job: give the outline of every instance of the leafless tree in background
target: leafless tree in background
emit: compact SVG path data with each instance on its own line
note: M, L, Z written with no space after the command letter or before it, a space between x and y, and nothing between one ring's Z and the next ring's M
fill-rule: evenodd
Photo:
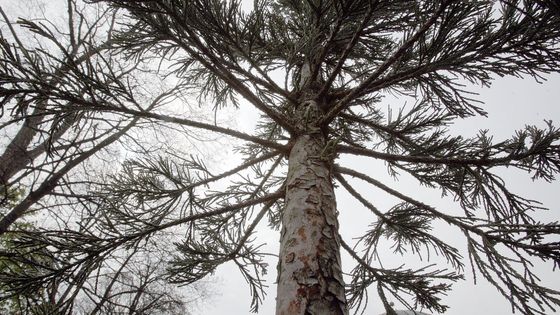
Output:
M83 208L83 203L96 203L88 193L92 186L100 182L103 170L118 162L119 150L138 155L149 154L165 147L134 138L142 128L154 128L129 115L95 111L87 106L110 100L116 106L125 101L146 113L167 103L174 89L166 88L163 80L150 80L151 86L147 87L148 70L141 67L142 58L129 60L110 51L116 44L114 33L120 22L119 12L104 5L90 5L71 0L60 2L56 9L65 9L64 25L58 24L59 13L14 21L0 8L2 16L0 89L2 112L1 129L7 140L0 152L0 208L3 216L0 222L0 233L7 240L2 249L2 279L10 279L0 285L4 299L10 299L8 311L29 313L76 312L74 301L79 300L81 314L109 314L119 311L142 313L167 310L167 314L185 314L188 298L166 284L162 260L146 265L147 256L161 257L162 251L153 246L129 246L125 249L101 255L91 255L83 261L65 248L40 246L41 238L50 233L58 234L72 231L77 238L93 215ZM16 224L24 217L40 217L41 223ZM80 261L74 269L64 264ZM78 250L88 250L86 244ZM197 299L193 289L191 299ZM92 231L92 237L100 232Z

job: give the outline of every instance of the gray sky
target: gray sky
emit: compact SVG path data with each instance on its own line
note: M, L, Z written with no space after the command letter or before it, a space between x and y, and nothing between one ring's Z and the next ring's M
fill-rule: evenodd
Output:
M552 120L556 126L560 126L560 75L549 76L549 81L539 84L530 78L524 79L508 77L496 79L491 87L483 89L474 86L471 90L481 93L478 98L486 103L482 106L488 113L488 118L476 117L457 122L452 128L453 133L468 136L476 135L480 129L488 129L496 142L509 138L518 130L529 124L545 127L544 120ZM466 265L466 280L456 283L453 290L444 299L450 308L445 314L456 315L488 314L499 315L513 314L509 303L497 290L478 275L477 285L475 285L467 260ZM216 277L215 297L201 309L203 314L213 315L226 314L248 314L250 300L248 297L249 289L244 280L233 265L229 264L218 269ZM441 210L460 211L459 207L448 198L441 198L441 193L437 190L431 190L421 187L413 180L404 176L397 182L387 175L386 168L381 164L372 166L370 160L343 156L340 163L364 171L387 184ZM560 220L560 216L555 193L560 192L560 182L547 183L543 181L532 181L527 173L503 169L502 172L507 184L513 191L531 199L538 200L551 210L535 214L544 221ZM341 233L347 241L360 235L374 219L369 212L356 202L343 189L337 189L337 200L340 216ZM270 259L269 291L259 314L274 314L276 288L274 284L276 259ZM460 248L465 257L466 253L463 236L456 230L439 224L433 231L445 240L449 240ZM387 210L393 205L395 200L375 191L368 192L368 187L357 181L351 181L381 209ZM559 291L558 272L552 272L552 265L535 262L539 274L545 285ZM236 118L240 129L251 131L251 124L255 119L253 110L245 110L243 106ZM426 260L423 264L413 257L398 257L387 251L386 266L390 261L396 266L405 263L411 267L426 265ZM374 290L371 290L370 302L364 314L378 315L385 312ZM278 253L278 236L273 232L259 233L271 253ZM353 263L347 256L343 258L343 267L346 272ZM399 106L404 100L395 100Z

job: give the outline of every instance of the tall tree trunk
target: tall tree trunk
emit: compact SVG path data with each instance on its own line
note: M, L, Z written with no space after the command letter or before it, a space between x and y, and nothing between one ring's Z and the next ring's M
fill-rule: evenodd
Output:
M348 314L342 275L340 257L340 240L338 234L338 224L329 157L324 157L325 137L321 132L312 132L297 137L289 156L289 169L286 189L285 208L283 213L281 239L276 312L277 315L315 314L320 315Z

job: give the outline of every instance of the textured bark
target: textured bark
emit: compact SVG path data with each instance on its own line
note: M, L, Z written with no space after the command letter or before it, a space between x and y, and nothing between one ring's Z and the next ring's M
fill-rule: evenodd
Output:
M323 315L348 313L346 303L339 251L340 245L335 198L333 188L330 163L323 157L325 145L324 137L320 132L298 136L289 155L289 169L287 180L285 207L282 219L281 241L276 312L277 315L312 314Z

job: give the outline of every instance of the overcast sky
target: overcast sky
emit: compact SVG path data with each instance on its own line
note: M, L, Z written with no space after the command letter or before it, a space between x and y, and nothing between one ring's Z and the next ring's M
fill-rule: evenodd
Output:
M478 99L485 102L483 106L488 113L488 117L475 117L456 122L452 128L452 133L467 136L476 135L480 129L488 129L496 142L509 138L527 124L545 127L544 120L552 120L556 126L560 126L560 75L549 76L549 81L540 84L529 78L525 79L508 77L495 80L492 87L483 89L474 86L472 90L480 93ZM466 280L456 284L445 300L450 307L446 314L451 315L466 315L479 314L508 315L513 313L509 303L498 291L483 279L479 279L475 285L469 266L466 260ZM248 298L249 288L232 264L220 267L216 275L215 297L203 309L203 314L213 315L226 314L248 314L250 299ZM383 164L372 165L369 159L341 156L340 164L361 170L391 186L441 210L460 211L459 207L450 200L441 197L441 193L436 190L429 190L419 186L415 181L403 175L397 183L388 175ZM560 182L547 183L543 181L532 181L526 173L504 169L499 171L512 191L530 199L538 200L551 210L538 213L538 217L546 222L560 219L557 197L560 192ZM337 200L340 217L341 233L347 241L360 235L374 219L369 212L356 202L342 189L337 189ZM276 260L271 258L268 296L259 314L274 314L276 288L273 283L276 276L275 270ZM433 232L445 240L449 240L461 249L466 258L465 243L461 233L444 225L437 225ZM368 191L369 188L358 181L351 181L381 209L387 210L394 205L395 200L375 191ZM535 262L544 284L553 289L560 290L559 272L552 272L552 265ZM428 264L427 261L421 262L411 257L395 257L389 250L384 264L398 266L405 263L412 268ZM364 315L380 315L385 310L372 289L369 304ZM246 111L242 109L238 116L239 128L250 130L251 123L255 118L250 110ZM274 233L263 233L271 253L277 253L278 236ZM343 254L343 269L348 272L353 261ZM402 106L402 100L390 100L396 104L384 102L381 106L393 105Z
M505 139L514 134L515 130L523 128L525 124L535 124L544 128L544 120L553 120L556 126L560 126L560 76L556 75L543 84L538 84L533 79L503 78L496 80L492 87L486 89L472 88L480 93L479 99L485 102L484 109L488 111L488 118L471 118L457 123L453 128L454 133L469 136L475 135L479 129L489 129L496 141ZM472 276L467 272L467 279L455 285L453 290L445 300L451 309L445 314L456 315L488 314L499 315L507 315L512 313L507 301L492 287L482 279L474 286ZM214 297L201 306L200 313L209 315L228 314L249 314L249 289L241 275L231 263L221 267L213 278L216 285L210 290L215 292ZM397 183L389 177L383 164L372 163L367 160L342 156L340 163L363 171L393 187L405 192L419 200L442 210L455 211L459 208L447 199L441 198L440 191L429 191L420 187L411 178L401 177ZM556 197L560 191L560 183L532 182L527 174L505 170L504 177L509 187L523 196L541 201L550 211L539 214L543 221L559 220L560 216ZM345 193L339 189L337 193L338 208L340 212L341 234L348 240L361 234L374 219L367 211ZM275 298L276 259L271 256L268 280L269 288L267 297L259 314L274 314ZM350 181L356 184L359 191L371 197L379 208L386 210L392 206L395 200L373 191L358 181ZM552 264L536 264L545 284L554 289L560 290L560 283L558 273L552 273ZM245 104L235 115L239 129L251 130L251 123L255 121L254 110L249 110ZM439 226L433 231L443 238L461 246L464 242L460 233L445 226ZM267 243L267 249L272 253L278 253L278 236L275 231L259 233L260 240ZM412 267L427 264L408 257L400 258L387 252L386 265L399 265L406 262ZM372 291L370 302L365 314L377 315L385 311ZM0 0L2 7L7 8L23 0ZM386 107L390 105L402 106L402 100L391 100L381 104ZM347 257L343 258L344 269L348 272L352 263ZM467 271L471 268L467 265Z

